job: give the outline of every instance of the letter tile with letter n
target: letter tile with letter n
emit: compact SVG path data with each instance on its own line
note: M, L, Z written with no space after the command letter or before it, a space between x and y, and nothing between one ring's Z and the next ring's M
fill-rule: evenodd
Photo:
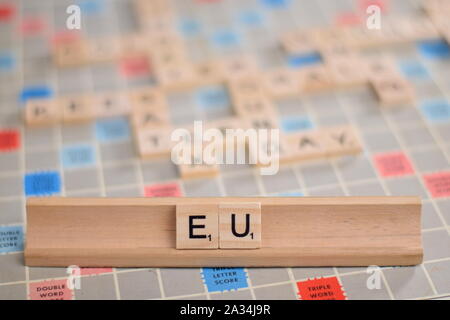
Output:
M222 249L255 249L261 247L261 208L260 203L219 203L219 247Z
M218 249L219 242L218 231L218 206L215 204L196 204L191 205L177 205L176 210L176 249Z

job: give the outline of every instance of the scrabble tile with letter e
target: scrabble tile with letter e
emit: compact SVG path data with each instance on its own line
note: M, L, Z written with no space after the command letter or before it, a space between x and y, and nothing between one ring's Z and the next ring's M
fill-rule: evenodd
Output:
M222 249L256 249L261 247L261 208L260 203L219 203L219 247Z
M218 237L218 206L215 204L196 204L192 205L185 204L176 206L176 249L218 249L219 240Z

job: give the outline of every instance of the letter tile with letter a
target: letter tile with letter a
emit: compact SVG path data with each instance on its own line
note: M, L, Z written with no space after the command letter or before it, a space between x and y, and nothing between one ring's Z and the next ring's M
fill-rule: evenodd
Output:
M260 203L219 203L219 247L222 249L255 249L261 247L261 208Z
M176 249L218 249L219 240L218 237L218 206L215 204L199 204L195 205L177 205L176 210Z

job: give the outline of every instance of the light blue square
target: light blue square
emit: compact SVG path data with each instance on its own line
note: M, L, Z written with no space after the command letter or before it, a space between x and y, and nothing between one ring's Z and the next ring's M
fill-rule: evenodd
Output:
M97 139L101 142L105 142L125 140L130 137L130 132L129 123L127 119L123 118L110 118L108 119L98 120L96 123L96 135Z
M214 45L219 48L224 48L235 47L239 45L241 41L239 34L233 30L218 30L212 34L211 40Z
M197 20L189 19L182 19L180 22L178 27L181 33L186 37L192 37L196 36L200 34L202 29L200 24Z
M204 282L206 285L209 292L223 291L228 290L235 290L248 287L247 279L247 275L246 271L242 268L202 268L202 274Z
M195 98L197 104L201 108L205 110L216 109L227 109L230 105L230 101L228 91L224 86L216 85L209 86L203 87L196 91Z
M300 197L305 195L301 192L297 192L297 191L295 192L283 192L275 194L275 196L284 197Z
M399 65L402 72L407 78L420 80L423 79L429 79L430 77L428 72L426 68L418 61L411 60L409 61L401 61Z
M15 61L14 57L11 53L7 52L0 52L0 71L12 71L15 65Z
M104 1L102 0L78 0L78 4L82 13L85 14L91 15L95 15L101 13L104 9Z
M0 253L14 252L23 251L23 226L0 226Z
M306 116L288 116L290 117L282 118L281 121L281 127L283 131L288 133L293 132L309 130L314 128L314 125L312 121Z
M62 151L62 155L61 157L64 168L69 169L80 168L94 166L96 160L95 151L93 146L87 144L83 145L77 145L65 146Z
M290 0L260 0L263 5L268 8L275 9L285 8L290 4Z
M320 54L316 52L312 52L310 53L306 53L302 54L292 55L288 57L288 66L292 68L299 68L303 67L322 63L322 58Z
M433 123L437 123L448 122L450 119L450 104L445 100L432 100L422 103L420 108L423 114L428 121Z
M259 12L257 11L247 10L239 13L237 19L240 24L246 27L255 27L263 25L264 21L265 21L265 17Z

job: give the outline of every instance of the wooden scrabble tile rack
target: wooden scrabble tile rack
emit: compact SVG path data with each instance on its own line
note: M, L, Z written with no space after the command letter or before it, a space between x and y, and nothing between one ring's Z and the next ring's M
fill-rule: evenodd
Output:
M253 267L328 266L413 265L421 263L423 254L421 238L421 200L417 197L295 197L184 198L70 198L50 197L46 198L28 198L27 203L27 241L25 251L25 263L29 266L63 266L76 265L86 267ZM234 206L245 208L247 203L252 203L253 214L259 214L258 227L261 243L256 246L229 246L193 249L177 249L177 225L177 208L201 206L206 215L209 207L222 205L220 210ZM225 224L220 221L220 233Z

